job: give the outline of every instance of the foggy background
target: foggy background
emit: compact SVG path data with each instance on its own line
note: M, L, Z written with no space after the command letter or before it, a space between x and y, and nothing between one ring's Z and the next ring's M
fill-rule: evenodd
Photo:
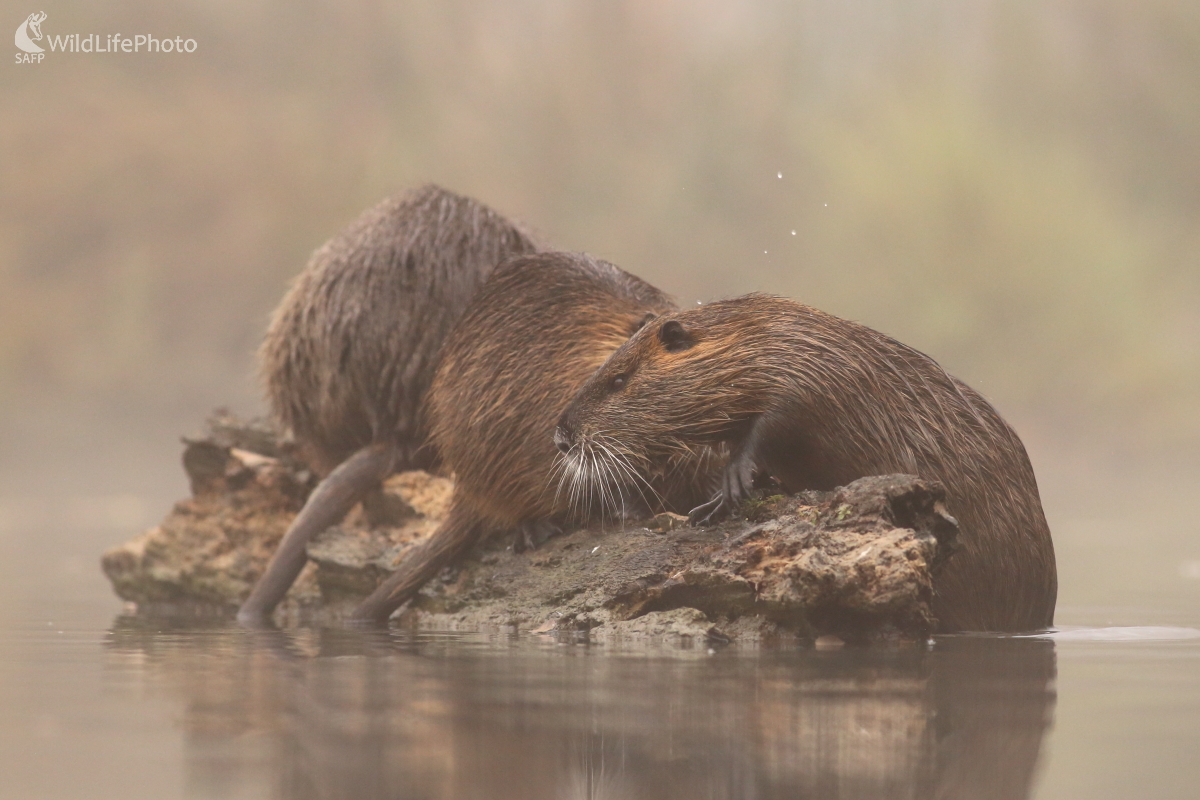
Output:
M991 399L1024 438L1034 463L1060 559L1060 621L1153 625L1200 606L1200 535L1196 522L1200 402L1200 5L1182 0L1045 2L563 2L204 2L96 4L63 0L47 6L43 32L195 38L195 54L49 53L39 66L7 65L0 96L0 540L0 613L25 614L51 596L83 599L110 615L119 607L98 568L99 553L156 522L186 490L178 441L219 404L245 415L262 412L252 358L270 311L312 250L383 196L432 180L526 222L556 246L606 257L689 303L755 291L781 293L883 331L929 354ZM16 27L35 7L6 1L3 22Z

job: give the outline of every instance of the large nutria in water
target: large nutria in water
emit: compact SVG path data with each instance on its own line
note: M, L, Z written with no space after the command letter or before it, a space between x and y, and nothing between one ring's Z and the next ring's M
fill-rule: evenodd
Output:
M581 389L563 415L555 434L569 473L620 476L621 466L597 472L590 462L614 462L628 467L658 461L699 444L727 443L731 451L720 495L692 512L695 520L706 521L736 508L749 491L754 470L770 473L789 491L828 489L871 474L908 473L941 481L946 486L948 511L960 521L960 547L935 578L934 608L941 630L1023 631L1051 626L1057 587L1054 553L1032 468L1021 441L988 402L925 355L878 332L782 298L752 295L660 317L615 351Z
M715 483L706 479L719 476L720 461L705 457L705 451L676 453L644 471L640 482L630 473L622 490L602 498L586 493L597 486L560 486L554 470L558 457L552 436L559 417L586 378L649 319L676 308L670 299L656 288L609 263L578 254L544 253L512 260L496 270L474 300L447 341L427 400L432 439L456 482L448 519L424 546L409 554L389 579L353 613L356 620L383 620L450 560L493 531L516 529L535 540L562 523L595 518L601 506L629 515L665 507L686 509L708 496Z
M239 612L239 619L252 623L271 612L304 566L306 541L339 519L392 471L431 466L437 453L426 446L419 413L444 338L492 269L508 257L537 251L528 233L484 205L431 184L384 201L366 212L316 252L275 311L259 355L270 408L278 421L293 433L303 455L323 479L289 529L262 577Z

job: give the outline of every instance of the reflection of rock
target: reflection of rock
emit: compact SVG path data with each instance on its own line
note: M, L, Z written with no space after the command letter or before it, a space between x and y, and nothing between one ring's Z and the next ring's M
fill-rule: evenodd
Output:
M677 516L661 515L647 522L573 531L530 553L514 553L495 541L427 586L403 615L409 624L451 630L511 628L629 637L652 635L750 639L776 635L923 636L931 630L931 575L950 551L957 528L941 507L941 487L907 476L866 478L833 492L757 501L746 507L750 519L704 529L690 528ZM226 414L211 421L208 436L187 441L184 459L194 497L180 502L159 527L104 555L103 565L118 594L141 605L193 602L234 608L245 596L314 481L288 445L261 425L242 425ZM369 592L410 549L433 532L444 513L451 488L447 480L420 473L402 473L309 546L310 566L289 595L291 609L338 614Z
M609 646L541 644L538 637L472 636L465 641L395 630L294 629L246 632L234 628L158 633L159 625L130 617L117 622L106 647L149 687L165 687L182 706L189 776L204 783L239 769L246 784L266 787L261 794L305 798L429 797L547 798L563 796L685 798L1027 798L1054 703L1054 644L1046 640L976 637L940 638L934 645L849 647L834 651L735 645L708 657L704 648L643 647L637 657L609 656ZM656 613L657 619L688 623L686 610Z

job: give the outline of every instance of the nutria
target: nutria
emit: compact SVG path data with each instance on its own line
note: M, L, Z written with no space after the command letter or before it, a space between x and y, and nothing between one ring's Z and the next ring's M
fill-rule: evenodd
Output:
M960 522L960 547L935 578L935 609L941 630L1022 631L1051 626L1057 587L1054 553L1032 468L1020 439L983 397L942 369L933 359L869 328L776 296L750 295L668 315L654 321L616 351L584 385L564 413L555 434L569 474L583 471L582 462L611 460L630 465L651 463L700 444L726 443L731 450L721 493L691 513L696 522L710 521L739 507L756 469L770 474L788 491L831 488L874 473L909 473L943 482L949 511Z
M407 556L395 573L353 613L354 620L384 620L445 564L491 531L518 530L532 543L562 524L595 518L601 504L580 485L559 490L554 468L559 458L551 437L560 415L587 377L618 347L651 318L677 308L663 292L611 264L581 254L543 253L511 260L495 271L470 305L446 343L427 400L430 434L456 484L448 518L427 544ZM629 516L664 507L685 509L708 496L716 482L706 481L703 472L719 477L720 461L704 458L702 448L695 453L678 453L643 472L646 479L604 499L610 510Z
M388 199L368 210L315 253L274 313L260 352L261 371L273 417L293 434L305 459L323 479L283 538L274 556L237 616L245 622L256 622L275 608L305 563L306 541L339 519L392 471L430 467L437 460L434 448L427 448L418 410L432 377L441 343L491 269L508 257L537 251L528 233L484 205L431 184Z

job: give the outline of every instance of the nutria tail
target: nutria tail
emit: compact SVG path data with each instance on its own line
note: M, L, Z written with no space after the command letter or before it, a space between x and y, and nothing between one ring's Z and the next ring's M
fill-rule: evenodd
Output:
M251 626L262 624L282 599L306 563L306 545L317 534L340 521L349 510L391 473L398 456L397 447L389 444L373 444L357 451L320 482L288 529L269 562L265 572L238 611L237 618L240 623Z
M476 514L472 513L466 504L453 499L446 519L428 540L406 555L396 571L356 608L349 619L356 623L383 623L400 606L416 594L422 586L446 565L454 561L478 542L486 531L486 527Z

